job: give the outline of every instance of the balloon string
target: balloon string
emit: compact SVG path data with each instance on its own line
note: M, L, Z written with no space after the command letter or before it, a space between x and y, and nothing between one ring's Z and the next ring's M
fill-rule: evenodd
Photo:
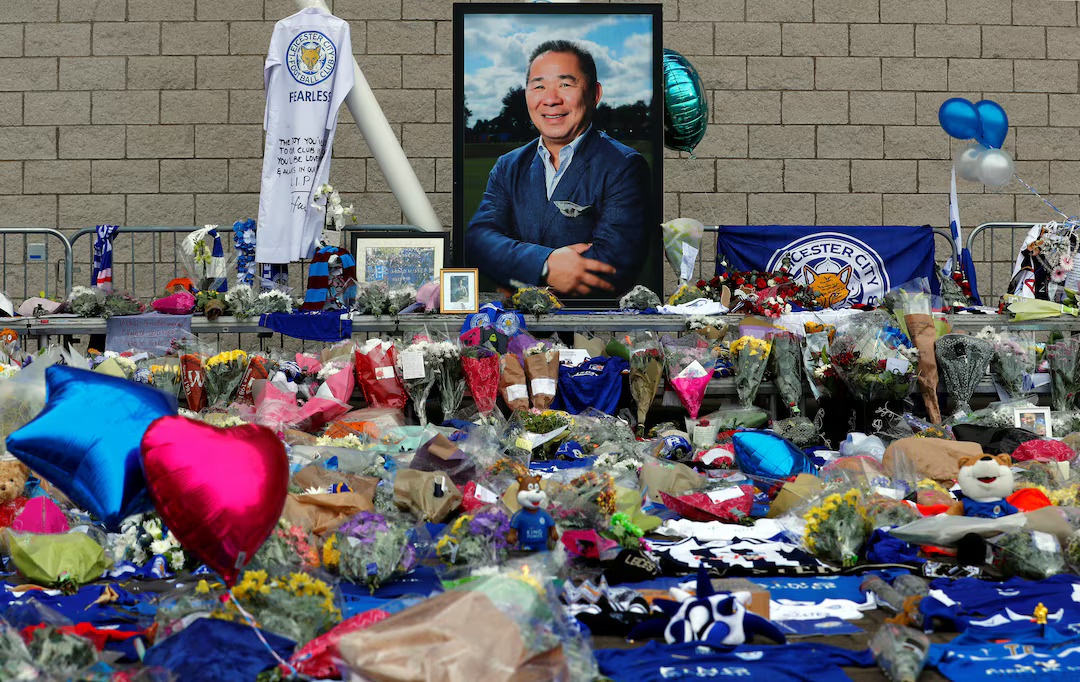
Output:
M1071 217L1061 211L1053 204L1027 183L1018 175L1014 173L1014 177L1026 187L1042 201L1057 213L1066 219L1066 222L1076 223L1077 219L1076 215Z
M290 674L294 676L298 674L297 668L281 657L269 644L258 627L254 618L242 605L232 592L230 587L230 595L232 602L254 631L260 641L277 661L281 665L285 667L289 670Z

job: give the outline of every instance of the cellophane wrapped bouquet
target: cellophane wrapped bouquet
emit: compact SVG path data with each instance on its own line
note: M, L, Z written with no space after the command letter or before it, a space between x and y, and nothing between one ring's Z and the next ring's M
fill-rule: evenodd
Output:
M441 364L433 344L426 336L416 336L412 342L397 354L398 370L407 393L412 402L419 424L424 427L427 423L427 401L430 393L436 382Z
M993 344L993 357L989 366L996 382L1002 386L1011 398L1018 398L1026 394L1025 377L1035 372L1035 351L1032 332L1020 332L1013 330L998 331L990 327L986 327L978 335L988 340Z
M342 578L351 582L367 585L372 592L381 584L394 575L408 572L417 563L417 554L410 541L411 522L401 514L382 514L374 512L360 512L339 527L326 541L323 548L323 564L329 568L335 568Z
M435 545L436 554L440 560L450 564L477 566L497 565L504 561L510 546L506 539L507 535L511 530L506 512L499 505L490 505L459 516L444 532L439 538Z
M847 323L838 327L828 353L830 361L853 395L861 401L886 401L906 398L913 390L916 376L915 371L918 354L907 338L893 322L891 317L881 311L857 316Z
M862 505L862 492L857 488L851 488L843 492L832 492L817 500L802 516L806 522L804 541L807 548L822 559L848 567L856 565L863 546L869 536L871 528Z
M371 339L356 348L356 376L369 406L404 409L406 400L406 394L396 367L396 351L394 342L390 340Z
M452 418L459 408L464 395L466 384L461 354L462 350L460 343L453 341L440 341L439 346L439 372L438 376L439 396L444 421Z
M685 218L679 218L662 224L663 238L665 254L669 263L679 278L681 285L691 280L700 250L702 238L704 233L704 225L697 220Z
M128 561L141 567L161 556L167 570L175 572L196 569L200 563L188 554L171 531L166 528L156 513L134 515L125 519L118 534L110 536L113 561Z
M743 407L748 407L752 405L764 376L771 348L770 342L747 334L731 342L729 349L735 369L735 380L739 400Z
M796 416L800 411L798 406L802 395L802 349L799 337L789 332L780 332L770 335L769 339L772 345L770 356L770 363L773 373L773 380L777 390L791 414Z
M1046 357L1049 365L1051 382L1051 401L1054 412L1076 409L1076 394L1078 386L1077 377L1077 359L1080 354L1080 342L1075 336L1067 339L1063 339L1046 347Z
M223 351L207 358L204 365L209 407L219 407L229 404L237 392L248 365L248 355L242 350L237 349L229 351Z
M476 404L477 410L482 414L488 414L494 409L498 392L500 374L498 353L484 346L470 346L463 349L461 360L466 382Z
M663 342L665 363L667 368L669 382L691 417L696 418L700 410L706 388L712 376L718 353L705 338L693 333L675 340L666 336Z

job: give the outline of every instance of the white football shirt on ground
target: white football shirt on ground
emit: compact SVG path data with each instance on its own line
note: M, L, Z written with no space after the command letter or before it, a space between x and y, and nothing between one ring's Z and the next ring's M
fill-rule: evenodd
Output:
M318 8L308 8L277 22L272 35L264 72L266 103L264 119L265 140L255 259L258 263L288 263L312 256L326 215L312 207L314 190L328 179L333 139L340 106L355 83L349 23Z

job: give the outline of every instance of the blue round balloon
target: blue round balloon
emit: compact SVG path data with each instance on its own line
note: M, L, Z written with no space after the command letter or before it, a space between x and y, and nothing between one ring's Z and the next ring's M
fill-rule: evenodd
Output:
M7 437L6 446L13 455L59 489L81 508L89 512L111 529L117 529L122 521L129 516L151 508L140 461L140 443L145 430L156 418L177 413L175 398L156 388L100 373L53 364L45 370L47 405L37 417Z
M995 102L988 100L981 100L974 105L978 115L978 129L975 137L978 142L990 148L1001 148L1008 132L1008 118L1003 108Z
M754 430L736 432L733 437L735 459L741 471L749 476L772 479L786 479L801 473L816 473L817 469L804 452L786 439L774 433L767 431Z
M697 72L687 59L676 51L664 48L663 53L664 112L665 146L678 151L692 152L703 137L707 128L709 112L706 91Z
M975 138L979 131L979 114L974 104L964 98L950 98L943 103L939 110L939 121L943 129L952 137L963 140Z

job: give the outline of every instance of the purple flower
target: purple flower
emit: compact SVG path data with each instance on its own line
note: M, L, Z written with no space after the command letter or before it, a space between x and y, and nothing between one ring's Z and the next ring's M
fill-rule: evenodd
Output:
M344 535L354 537L365 543L374 542L377 534L389 531L390 527L385 518L380 514L372 512L359 512L339 528L338 532Z

